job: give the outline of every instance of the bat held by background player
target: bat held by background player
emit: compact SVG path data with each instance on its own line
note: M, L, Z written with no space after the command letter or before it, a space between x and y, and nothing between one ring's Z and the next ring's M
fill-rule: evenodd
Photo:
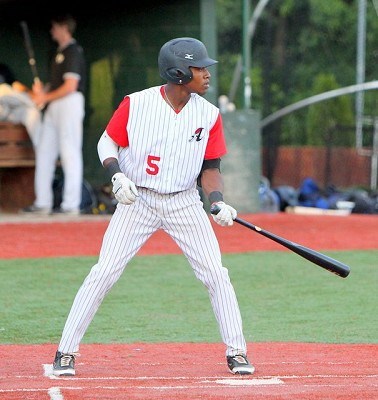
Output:
M20 24L23 32L24 42L25 47L28 57L28 62L30 66L32 72L33 78L35 83L39 84L40 82L39 74L38 74L35 56L30 34L28 26L26 22L27 21L21 21Z

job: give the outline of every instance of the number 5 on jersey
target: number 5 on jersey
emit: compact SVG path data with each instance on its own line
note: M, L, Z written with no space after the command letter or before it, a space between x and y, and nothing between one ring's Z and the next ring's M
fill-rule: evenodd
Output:
M147 159L148 168L147 166L146 171L146 172L151 175L157 175L159 171L159 168L157 163L160 161L160 157L156 156L149 155Z

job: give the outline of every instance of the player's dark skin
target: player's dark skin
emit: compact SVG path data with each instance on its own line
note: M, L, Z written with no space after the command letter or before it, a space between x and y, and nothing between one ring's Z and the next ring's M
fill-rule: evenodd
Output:
M181 110L186 104L189 100L191 93L196 93L202 96L205 95L210 86L210 81L211 75L209 71L206 67L200 68L194 67L190 67L193 77L189 83L185 84L177 84L169 82L165 85L166 100L169 105L174 108L176 112Z

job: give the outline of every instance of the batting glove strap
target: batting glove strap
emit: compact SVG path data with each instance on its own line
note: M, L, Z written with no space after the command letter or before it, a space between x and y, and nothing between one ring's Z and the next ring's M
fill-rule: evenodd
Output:
M213 205L217 205L220 209L220 210L216 215L212 214L211 214L213 218L216 223L222 226L232 226L235 219L237 215L237 211L232 207L221 201L218 202L211 204Z
M130 180L122 173L115 173L111 179L113 186L112 190L116 199L118 202L126 205L130 205L136 201L136 197L139 195L136 187L134 183Z

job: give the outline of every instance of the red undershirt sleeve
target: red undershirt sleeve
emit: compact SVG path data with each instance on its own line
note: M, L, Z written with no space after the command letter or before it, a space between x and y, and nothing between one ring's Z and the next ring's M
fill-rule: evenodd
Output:
M205 160L219 158L226 154L227 150L224 133L222 118L220 112L216 121L214 125L210 131L209 138L204 158Z
M129 145L127 127L128 120L129 116L130 104L130 99L127 95L120 104L116 110L108 123L106 127L106 131L113 141L121 147L126 147Z

